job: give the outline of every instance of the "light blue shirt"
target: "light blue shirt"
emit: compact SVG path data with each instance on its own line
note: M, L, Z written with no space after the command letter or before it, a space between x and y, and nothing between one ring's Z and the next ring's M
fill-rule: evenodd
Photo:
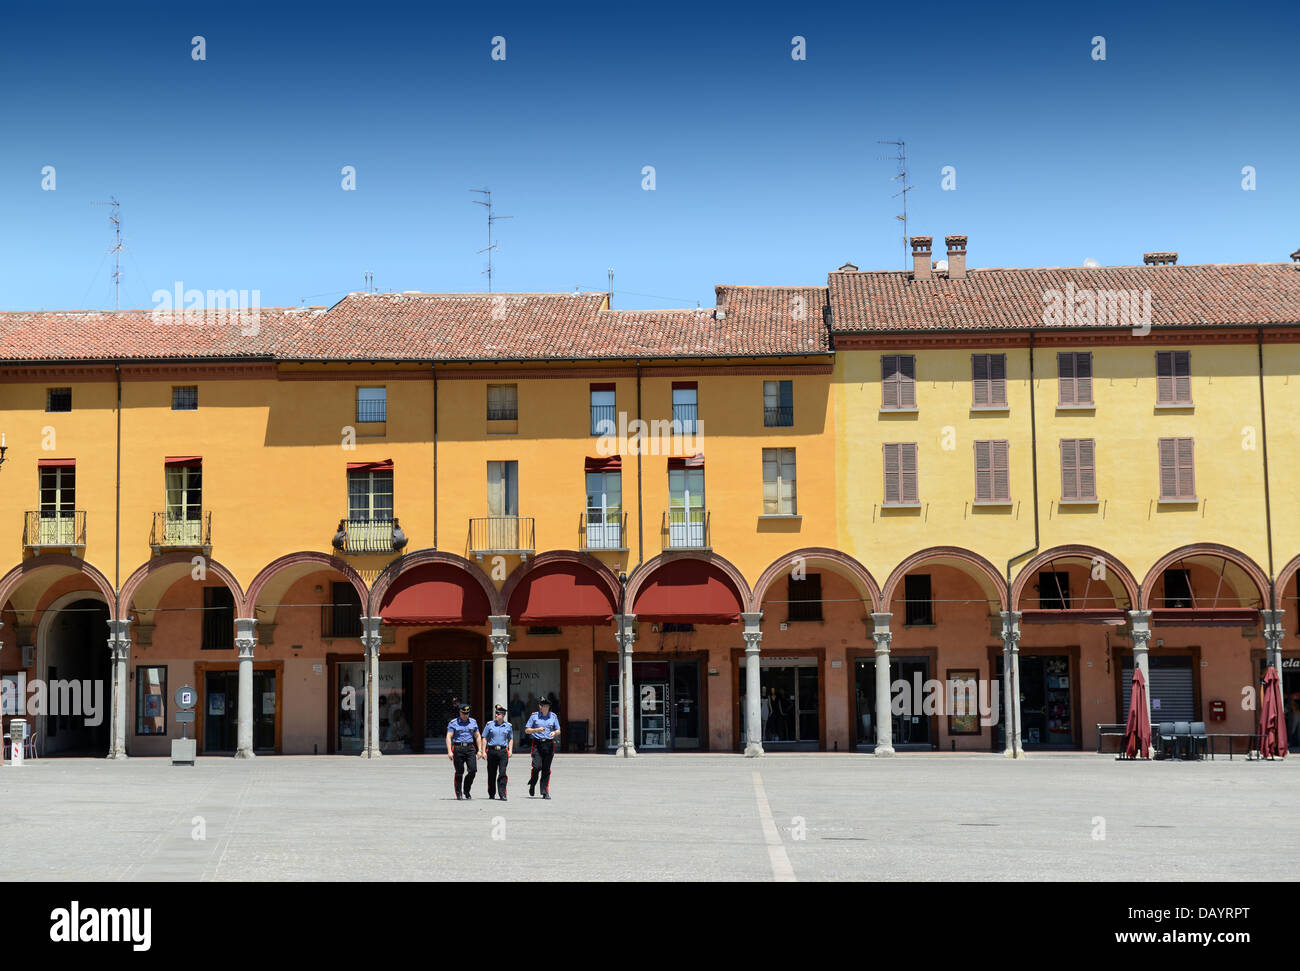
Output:
M543 717L539 712L534 712L530 717L525 728L541 728L545 730L534 734L530 737L535 739L548 740L560 729L560 724L557 716L552 712Z
M452 740L454 744L467 743L474 743L474 737L478 730L477 720L470 718L463 723L458 717L451 720L448 725L448 731L452 733Z
M485 743L490 746L505 746L513 739L513 727L507 720L499 724L494 721L485 726L482 733Z

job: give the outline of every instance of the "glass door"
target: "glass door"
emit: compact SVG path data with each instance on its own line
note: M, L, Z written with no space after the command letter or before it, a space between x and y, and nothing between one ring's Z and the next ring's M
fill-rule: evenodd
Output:
M38 542L43 545L69 545L75 542L75 466L56 466L40 468L40 510L38 526Z
M201 523L201 465L169 466L165 469L166 486L166 511L164 531L164 542L169 545L202 546Z
M700 748L699 662L673 662L671 670L672 684L672 702L671 744L674 749L684 748L693 749Z
M487 548L494 550L519 550L518 465L517 461L488 461L488 510L489 514Z
M455 709L459 703L471 703L470 662L454 660L433 660L425 662L425 729L424 752L445 752L445 739L448 723L459 714ZM481 727L489 719L486 714L473 714Z
M274 750L276 745L277 691L275 670L253 671L253 744L255 749L264 750Z
M589 549L618 549L622 547L621 472L586 472L587 508L586 543Z
M669 522L669 547L704 547L704 469L671 469L669 473L670 499Z
M638 713L639 743L638 747L644 749L666 749L668 745L668 696L669 684L665 682L643 682L638 685L637 692L639 698Z
M377 470L362 470L348 471L349 507L347 530L349 547L361 550L381 550L392 546L393 491L393 473L391 469Z
M204 752L232 752L236 750L237 718L237 672L225 671L208 671L205 678L204 722L203 726Z

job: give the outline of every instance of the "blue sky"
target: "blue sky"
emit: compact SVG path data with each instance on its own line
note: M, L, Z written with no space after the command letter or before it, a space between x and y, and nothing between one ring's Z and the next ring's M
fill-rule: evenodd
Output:
M0 308L112 307L107 209L90 204L116 195L124 213L123 306L150 307L155 289L260 289L262 305L330 304L374 272L379 290L485 290L485 218L469 188L491 187L500 215L495 290L603 289L613 266L617 307L711 306L716 283L811 284L847 260L870 270L904 265L893 165L879 139L906 139L911 163L910 232L970 235L970 266L1126 264L1153 250L1179 250L1181 263L1283 261L1300 242L1300 112L1292 89L1299 31L1290 5L1094 4L1066 9L974 3L868 5L510 4L467 10L449 4L9 3L0 7ZM356 166L356 191L341 189L343 165ZM806 61L791 59L793 36L806 37ZM192 36L206 38L206 61L192 60ZM941 190L942 167L955 166L956 190ZM55 166L56 190L42 190L42 167ZM490 58L495 35L506 38L506 60ZM1095 35L1106 38L1106 61L1091 58ZM1256 168L1256 190L1241 189L1245 165ZM642 189L644 165L655 166L655 191Z

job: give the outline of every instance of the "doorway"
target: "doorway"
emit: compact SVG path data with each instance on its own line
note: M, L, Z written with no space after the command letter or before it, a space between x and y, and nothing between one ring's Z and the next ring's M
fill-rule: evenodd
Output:
M204 676L203 721L203 752L208 753L234 753L238 747L238 669L232 670L208 670ZM276 670L253 670L253 750L275 751L276 746L277 688Z
M41 718L37 746L41 755L102 756L108 754L111 725L110 713L112 686L110 657L108 649L108 608L102 601L82 596L48 612L48 624L39 640L44 646L43 671L38 668L49 690L46 714Z

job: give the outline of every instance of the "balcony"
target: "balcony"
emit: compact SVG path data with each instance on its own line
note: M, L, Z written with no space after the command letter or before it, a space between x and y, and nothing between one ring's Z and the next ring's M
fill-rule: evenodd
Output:
M764 427L788 427L793 426L793 406L764 406Z
M589 509L580 519L579 549L586 551L626 551L627 514L612 514L600 509Z
M202 550L206 556L211 553L211 511L193 518L169 518L167 512L154 513L150 544L155 555L172 550Z
M401 553L409 541L401 529L397 518L389 519L341 519L331 545L338 552L344 554Z
M55 511L29 511L25 513L23 543L25 547L33 550L50 549L65 549L71 552L85 545L86 511L59 510Z
M524 558L535 552L534 519L530 517L508 516L470 518L470 551L479 559L486 555L518 555Z
M662 549L667 550L687 549L692 550L711 550L709 521L710 513L702 508L678 508L672 509L664 514L661 527Z
M694 403L674 403L672 407L673 413L674 431L684 435L695 435L697 430L696 424L698 419L698 405Z
M617 406L612 404L590 405L591 436L601 437L612 436L617 433Z

